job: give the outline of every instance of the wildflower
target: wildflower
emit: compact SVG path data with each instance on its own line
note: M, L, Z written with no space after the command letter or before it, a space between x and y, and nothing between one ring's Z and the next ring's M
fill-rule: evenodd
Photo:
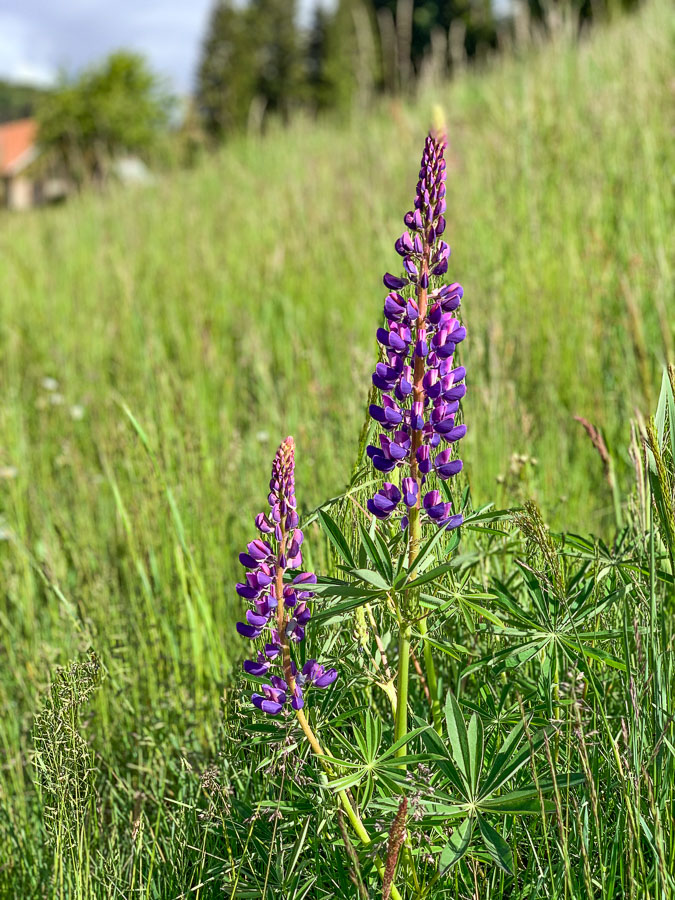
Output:
M461 471L463 463L456 455L454 447L466 433L466 425L457 422L459 404L466 392L464 366L454 366L455 347L466 338L466 329L454 315L461 302L463 290L460 284L442 284L439 279L447 272L450 247L441 238L446 228L445 139L431 134L426 139L414 206L403 218L407 229L395 243L395 249L403 259L403 275L385 274L384 283L390 291L383 302L387 327L378 329L377 338L384 351L385 360L377 364L371 380L381 395L381 402L370 404L370 415L381 427L377 445L369 445L366 451L375 469L387 474L402 466L406 466L410 474L402 479L402 491L387 481L367 504L370 512L380 519L387 519L398 508L403 513L402 528L408 525L405 507L422 509L430 521L450 530L462 523L462 515L451 515L451 504L442 501L438 490L425 490L428 476L434 474L444 481Z
M253 605L245 613L246 622L236 622L238 634L253 640L265 635L265 643L254 658L243 663L244 672L254 677L265 677L272 666L281 667L281 674L272 674L268 682L262 685L262 693L253 693L251 698L253 705L269 715L278 715L289 700L296 712L304 707L303 688L312 685L318 688L328 687L338 677L337 669L327 670L315 660L308 660L299 672L291 656L290 644L302 642L311 614L308 603L315 596L310 587L318 581L312 572L300 572L284 585L284 575L288 569L297 570L302 566L303 532L298 528L299 520L296 505L294 474L294 442L290 436L281 443L274 460L268 498L269 512L256 515L255 524L262 537L252 540L238 558L247 570L243 580L236 585L237 593Z

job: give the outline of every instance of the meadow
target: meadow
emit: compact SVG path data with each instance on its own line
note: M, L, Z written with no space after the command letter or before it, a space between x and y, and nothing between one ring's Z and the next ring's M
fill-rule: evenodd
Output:
M577 42L564 32L543 46L523 48L445 85L428 85L414 102L384 102L345 121L295 121L292 127L234 139L217 154L139 190L86 194L64 207L0 219L0 897L357 897L330 823L325 848L307 840L311 793L288 817L284 864L265 871L265 847L276 847L276 819L260 817L259 797L277 787L265 749L251 751L251 735L265 745L265 724L247 732L240 716L237 556L264 501L271 459L282 437L294 434L298 453L297 490L302 515L344 492L357 467L383 298L382 274L397 264L391 245L414 190L422 138L440 104L448 128L448 229L451 279L463 283L468 383L463 475L475 508L493 501L499 509L535 500L552 532L599 536L567 546L613 596L626 584L615 554L617 523L630 529L619 550L636 586L595 630L611 632L610 662L607 701L595 707L587 757L576 765L600 792L555 820L518 845L527 878L458 866L452 893L426 896L551 897L672 897L673 762L670 671L664 662L655 688L652 663L672 647L672 580L665 538L644 539L650 506L636 502L630 424L655 413L664 363L675 361L673 289L673 28L668 5L658 0ZM504 536L467 532L460 549L482 590L521 555L505 525ZM663 701L653 722L619 749L623 701L635 704L637 682ZM620 514L598 454L576 415L601 428L611 457ZM335 558L315 524L306 530L314 569L335 572ZM577 752L576 705L568 690L564 738L551 750L556 759ZM469 636L469 655L448 656L445 684L467 683L463 667L479 660L478 637ZM640 782L661 751L662 794ZM604 821L609 794L625 812ZM489 707L479 685L467 708ZM330 875L318 876L322 854L331 859ZM329 800L320 801L325 822L331 822Z

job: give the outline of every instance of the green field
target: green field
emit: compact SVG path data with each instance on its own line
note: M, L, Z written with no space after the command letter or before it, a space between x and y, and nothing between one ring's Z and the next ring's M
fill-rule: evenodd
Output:
M529 48L422 94L415 104L389 101L346 122L297 120L289 129L235 140L191 170L161 176L149 187L82 196L65 207L0 218L0 897L102 896L176 897L199 883L205 857L189 845L198 782L189 775L217 754L221 698L233 660L243 651L234 635L236 554L263 503L270 462L280 438L292 432L298 447L298 497L305 511L342 490L351 474L365 411L383 297L382 274L398 264L392 246L414 193L421 142L437 104L444 110L449 136L448 215L452 278L464 284L468 388L464 415L470 429L462 451L474 501L505 506L534 496L553 528L609 535L614 523L612 500L597 453L573 416L582 415L603 429L625 492L631 483L630 419L655 409L662 364L675 359L673 287L673 20L667 4L658 1L574 44L563 35L540 49ZM106 672L104 685L93 697L82 727L94 752L107 841L103 856L83 842L67 851L44 840L51 813L33 786L33 727L54 669L94 648ZM223 896L207 886L189 897ZM167 846L175 846L176 858L164 866Z

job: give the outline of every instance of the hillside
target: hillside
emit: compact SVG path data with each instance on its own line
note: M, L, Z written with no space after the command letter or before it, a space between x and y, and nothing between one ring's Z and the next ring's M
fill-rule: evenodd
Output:
M179 756L213 743L219 697L232 650L235 556L263 499L270 460L281 437L293 433L298 447L298 495L304 510L342 490L351 473L368 392L383 297L382 274L398 264L392 245L415 190L420 143L437 103L445 111L450 141L448 210L451 274L464 285L468 392L463 413L470 429L462 451L475 502L507 505L533 495L554 527L606 533L612 525L612 503L600 460L574 415L582 415L604 429L622 484L630 484L629 419L654 408L660 365L673 354L672 121L672 25L668 4L658 1L574 46L562 34L558 40L426 92L416 104L386 103L345 123L297 121L289 130L234 141L195 169L159 177L152 186L78 198L61 208L0 217L0 535L0 571L3 585L0 698L4 763L0 771L0 859L18 860L0 874L5 896L27 896L45 857L30 844L41 813L26 765L33 715L52 668L93 644L104 661L112 688L97 708L97 743L119 760L130 798L157 761L143 750L155 726Z

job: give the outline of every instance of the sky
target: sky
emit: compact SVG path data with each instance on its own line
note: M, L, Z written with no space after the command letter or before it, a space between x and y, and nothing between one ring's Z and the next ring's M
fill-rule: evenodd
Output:
M0 0L0 78L40 85L52 83L59 70L76 71L119 48L132 49L145 54L154 70L167 78L170 89L178 93L186 93L191 90L201 44L213 0ZM300 17L307 21L316 0L299 0Z

